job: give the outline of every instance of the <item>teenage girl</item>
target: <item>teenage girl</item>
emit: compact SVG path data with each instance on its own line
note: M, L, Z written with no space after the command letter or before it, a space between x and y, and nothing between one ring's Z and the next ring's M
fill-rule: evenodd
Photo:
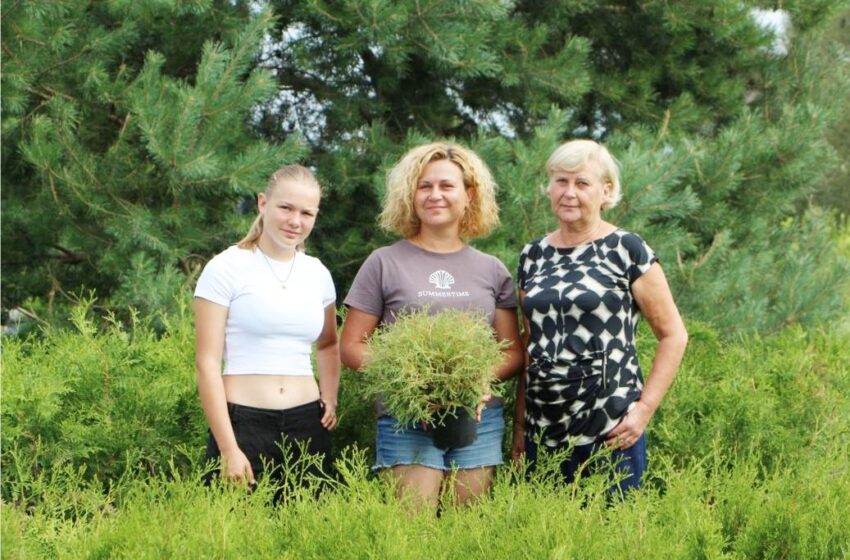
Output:
M202 405L210 428L206 459L220 459L220 473L227 479L253 484L262 472L279 478L286 461L298 461L302 449L319 457L322 467L313 466L312 473L327 472L330 452L329 431L337 425L336 409L340 370L336 330L335 291L329 270L316 258L303 253L303 244L315 225L322 190L313 174L301 165L288 165L276 171L258 198L258 215L246 238L217 255L204 267L194 294L197 381ZM316 347L317 383L311 363L312 346Z

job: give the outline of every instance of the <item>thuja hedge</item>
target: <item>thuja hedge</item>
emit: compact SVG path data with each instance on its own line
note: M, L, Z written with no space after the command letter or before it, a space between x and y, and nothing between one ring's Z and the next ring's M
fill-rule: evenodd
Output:
M517 557L727 557L835 558L850 555L850 519L844 513L850 500L850 400L850 335L845 328L807 332L793 327L771 337L724 338L700 324L690 324L691 343L680 374L650 429L650 474L645 489L623 502L607 499L604 480L591 478L565 489L537 478L528 481L514 469L502 469L491 497L469 510L446 509L441 516L402 514L382 479L369 476L371 407L356 395L357 375L346 371L340 405L342 426L336 435L340 480L315 500L310 490L289 495L284 504L272 506L265 485L248 497L238 488L203 488L198 481L206 432L194 385L191 315L182 307L166 320L164 334L138 319L128 327L116 323L98 328L84 305L74 312L72 329L43 331L24 339L7 338L3 340L2 459L2 536L4 557L28 558L129 557L228 557L246 553L261 557L390 557L394 558ZM652 337L642 337L643 353L651 352Z
M850 528L845 509L850 499L846 455L850 449L836 442L836 448L764 473L753 456L719 469L696 465L680 469L665 461L654 460L655 478L664 482L663 492L655 483L623 502L606 499L603 480L587 479L570 488L559 488L537 481L517 483L507 469L501 471L490 498L469 509L446 508L438 519L432 514L408 514L400 509L379 479L369 479L364 455L342 460L346 484L317 498L304 491L278 506L270 506L270 490L263 486L250 496L236 488L205 489L192 481L168 477L132 478L106 496L71 476L55 479L49 498L29 511L8 503L3 505L3 551L10 558L232 558L418 558L666 558L843 558L850 554ZM722 463L721 452L711 449L707 457ZM66 505L74 503L72 518Z

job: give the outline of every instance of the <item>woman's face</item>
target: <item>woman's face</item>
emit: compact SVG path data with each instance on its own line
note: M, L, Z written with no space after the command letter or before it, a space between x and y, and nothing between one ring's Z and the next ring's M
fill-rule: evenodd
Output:
M607 199L610 189L610 184L601 179L597 163L591 162L575 171L558 171L552 174L548 187L548 192L553 212L562 223L581 225L587 223L593 222L600 218L602 205Z
M416 186L413 201L415 212L420 221L422 227L438 228L458 225L470 201L471 189L466 189L464 184L462 171L460 167L446 159L431 162L425 166Z
M275 186L268 195L260 193L258 197L258 208L263 217L263 231L262 236L275 245L284 250L294 249L307 238L313 229L319 208L320 192L315 186L294 181L282 181Z

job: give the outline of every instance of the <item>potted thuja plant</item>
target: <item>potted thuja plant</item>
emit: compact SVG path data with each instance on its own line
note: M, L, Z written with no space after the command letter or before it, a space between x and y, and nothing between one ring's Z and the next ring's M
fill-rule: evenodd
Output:
M431 431L435 445L443 449L463 447L476 440L476 408L485 396L498 393L493 369L503 360L501 351L506 344L495 339L493 332L480 312L451 309L432 314L426 309L402 312L394 323L380 328L369 338L368 359L363 371L368 392L382 399L386 409L400 427L414 423L425 423Z

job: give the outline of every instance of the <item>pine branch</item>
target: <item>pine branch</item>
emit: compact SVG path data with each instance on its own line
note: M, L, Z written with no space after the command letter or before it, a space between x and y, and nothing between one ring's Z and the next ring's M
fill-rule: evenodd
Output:
M54 255L52 258L58 262L64 264L78 264L86 260L85 256L77 252L59 245L54 244L50 247L60 251L61 255Z

